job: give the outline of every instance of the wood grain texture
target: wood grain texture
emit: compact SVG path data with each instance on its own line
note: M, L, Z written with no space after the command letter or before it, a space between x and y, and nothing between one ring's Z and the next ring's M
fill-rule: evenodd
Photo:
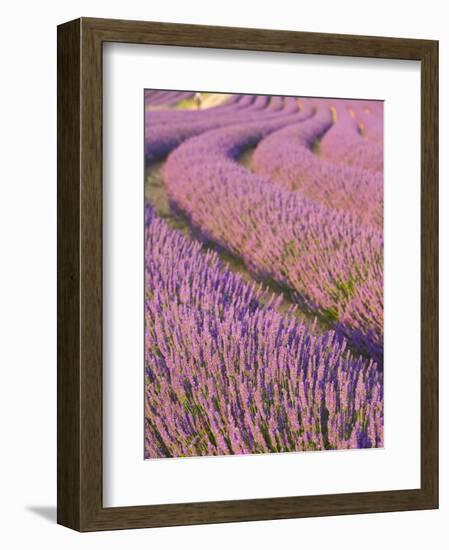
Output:
M411 510L436 508L438 504L438 218L438 43L434 41L188 25L83 18L60 26L58 30L58 523L80 531L165 526ZM422 216L421 309L422 313L421 344L421 488L412 490L165 505L105 508L102 504L102 157L102 45L105 41L150 44L380 58L421 60L422 92Z
M438 42L432 42L427 49L421 63L421 487L432 496L436 506L438 502Z
M58 143L57 186L57 258L58 274L57 297L57 386L58 396L57 419L57 497L58 501L57 514L58 522L76 529L80 529L80 511L81 503L79 490L81 458L79 452L81 437L80 415L81 411L80 396L80 256L79 252L80 206L80 61L80 21L74 21L58 28L58 48L57 121Z

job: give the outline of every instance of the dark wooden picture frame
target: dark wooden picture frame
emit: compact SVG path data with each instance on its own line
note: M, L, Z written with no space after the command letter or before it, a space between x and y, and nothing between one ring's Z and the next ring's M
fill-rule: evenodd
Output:
M58 523L80 531L135 528L397 511L438 508L438 41L372 37L130 21L82 18L58 26L58 381L58 492L57 517ZM114 42L377 58L421 61L421 489L177 504L104 508L102 501L102 166L102 46L104 42Z

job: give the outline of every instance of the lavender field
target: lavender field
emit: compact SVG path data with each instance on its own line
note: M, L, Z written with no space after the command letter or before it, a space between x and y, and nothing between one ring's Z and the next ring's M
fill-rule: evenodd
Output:
M159 91L145 91L145 458L155 458L368 448L383 447L383 103L377 101Z

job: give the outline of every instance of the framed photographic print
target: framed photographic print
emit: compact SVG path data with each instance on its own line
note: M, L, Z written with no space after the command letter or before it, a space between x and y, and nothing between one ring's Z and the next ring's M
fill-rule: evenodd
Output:
M81 18L58 27L58 523L80 531L260 520L437 508L438 504L438 237L438 43L433 41Z

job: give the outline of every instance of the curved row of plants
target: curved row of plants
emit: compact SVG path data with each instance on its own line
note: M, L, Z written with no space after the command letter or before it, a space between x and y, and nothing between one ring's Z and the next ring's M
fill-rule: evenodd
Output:
M298 321L292 311L278 313L275 302L265 301L270 292L257 283L249 284L223 264L215 252L203 250L200 243L191 241L157 217L151 207L147 207L145 229L146 256L145 273L145 454L147 458L377 447L383 445L383 392L382 375L374 362L352 356L345 342L333 331L317 334Z

